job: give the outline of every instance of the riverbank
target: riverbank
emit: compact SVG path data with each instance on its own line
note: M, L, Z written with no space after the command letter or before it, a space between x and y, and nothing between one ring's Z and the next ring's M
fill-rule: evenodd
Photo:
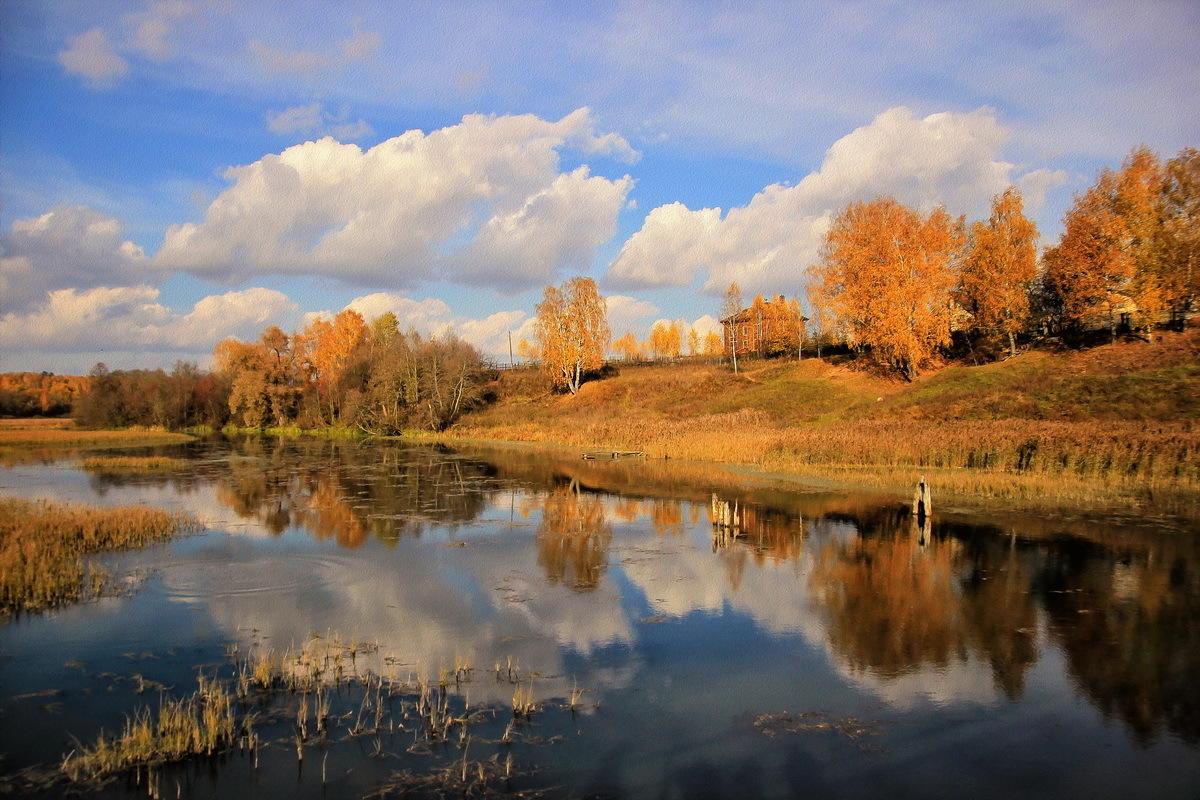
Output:
M1033 351L996 364L945 367L909 384L825 360L748 361L739 375L720 364L624 365L617 376L585 384L577 396L552 394L535 370L514 370L499 377L496 403L465 416L446 436L418 435L423 439L524 442L586 449L641 450L651 457L723 463L812 482L908 491L923 474L946 496L1036 507L1069 506L1200 517L1200 331L1193 330L1155 343L1125 342L1084 351Z

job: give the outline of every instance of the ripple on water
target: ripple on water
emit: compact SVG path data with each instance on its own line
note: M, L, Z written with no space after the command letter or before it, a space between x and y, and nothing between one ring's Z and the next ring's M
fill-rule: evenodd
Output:
M277 555L230 560L226 558L199 558L176 561L162 567L163 593L170 599L182 601L200 601L252 595L296 594L333 587L343 588L362 580L361 572L352 567L353 559L333 554L310 554L296 553L282 557Z

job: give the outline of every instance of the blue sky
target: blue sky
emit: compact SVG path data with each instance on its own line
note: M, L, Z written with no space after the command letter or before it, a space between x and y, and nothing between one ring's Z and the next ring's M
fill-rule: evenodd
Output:
M1071 196L1141 143L1168 157L1200 142L1200 5L1194 2L974 4L914 2L716 3L241 3L230 0L43 2L0 3L0 369L82 372L101 359L113 368L168 366L178 358L202 362L224 336L254 337L268 323L295 330L314 314L353 306L369 317L388 309L424 333L452 329L491 353L505 350L508 330L525 336L542 287L579 273L594 276L608 298L614 335L646 332L660 317L708 326L731 279L752 292L801 294L829 218L848 202L887 193L926 210L940 203L973 219L985 215L989 199L1010 183L1019 186L1046 242L1054 239Z

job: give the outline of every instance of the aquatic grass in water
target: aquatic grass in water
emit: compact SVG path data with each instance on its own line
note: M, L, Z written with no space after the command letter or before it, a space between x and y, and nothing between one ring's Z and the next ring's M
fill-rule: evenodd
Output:
M91 447L125 447L170 444L176 444L193 441L193 437L182 433L174 433L159 429L92 430L41 426L18 428L0 428L0 447L86 446Z
M56 607L94 595L102 590L106 577L103 571L94 565L85 567L82 556L103 551L139 547L166 540L183 531L194 529L197 524L189 518L163 510L140 506L97 508L0 497L0 616Z
M61 769L68 777L76 781L100 778L136 767L151 766L177 761L194 756L211 756L234 743L239 728L233 708L233 696L218 682L200 675L198 690L191 696L180 699L163 698L156 715L144 707L128 717L122 733L110 739L102 733L92 747L81 746L63 758Z
M113 456L111 457L92 457L84 459L80 462L81 469L91 472L104 473L160 473L180 471L188 467L188 462L184 460L162 456Z

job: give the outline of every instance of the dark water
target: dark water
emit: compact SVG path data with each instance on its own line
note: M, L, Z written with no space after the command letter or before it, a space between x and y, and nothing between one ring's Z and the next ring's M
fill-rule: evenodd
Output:
M108 571L128 577L129 593L0 625L0 769L16 792L32 790L13 775L32 765L52 766L80 742L117 729L134 709L195 690L197 670L231 680L235 662L269 647L279 652L319 638L367 643L349 670L420 678L469 664L473 671L447 687L453 705L481 710L465 755L458 739L419 748L404 730L354 734L350 724L364 694L350 682L334 689L334 714L345 718L296 760L293 697L282 696L259 707L265 748L162 769L155 780L162 796L358 797L380 791L399 773L418 780L452 764L513 756L516 777L487 781L489 792L541 790L552 797L1200 797L1200 535L1183 525L940 511L923 531L896 497L810 491L748 479L726 471L648 462L598 463L534 452L253 439L160 451L187 455L192 468L174 476L98 477L77 471L71 459L12 466L0 473L3 494L107 504L142 503L190 512L208 526L204 534L102 559ZM739 536L714 533L709 511L713 493L745 510ZM539 712L511 727L514 676L541 704ZM147 788L131 777L109 782L102 796L146 796ZM59 782L44 794L66 794L72 787Z

